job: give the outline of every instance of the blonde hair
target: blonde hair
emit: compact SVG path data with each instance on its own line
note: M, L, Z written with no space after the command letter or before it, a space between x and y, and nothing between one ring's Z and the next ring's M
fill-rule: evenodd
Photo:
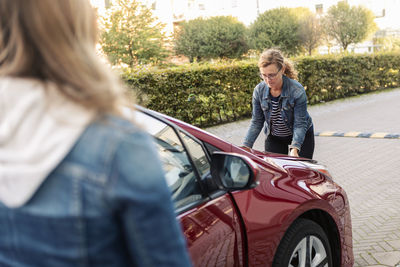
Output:
M56 83L60 91L71 100L89 108L92 108L99 112L105 112L118 113L118 106L121 98L122 88L120 81L101 61L95 50L97 35L96 13L87 0L41 0L37 1L25 0L0 0L0 76L28 77Z
M281 51L277 49L268 49L263 52L260 56L258 63L258 68L263 68L268 66L272 64L276 64L278 68L286 67L285 68L284 74L288 77L292 79L297 79L297 72L294 67L290 60L287 59L283 56Z

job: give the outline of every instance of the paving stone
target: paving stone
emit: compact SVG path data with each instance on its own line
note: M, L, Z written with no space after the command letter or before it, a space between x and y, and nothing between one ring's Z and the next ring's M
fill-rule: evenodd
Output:
M372 253L372 255L378 262L379 263L384 265L393 266L397 265L400 261L400 251L395 251L393 252L380 252Z
M381 241L380 243L379 241L379 246L380 246L386 251L393 251L397 248L394 248L389 242L389 241Z
M356 254L353 256L355 256L355 260L354 265L353 267L364 267L368 265L368 264L363 258L362 259L360 255Z
M374 251L381 252L385 252L386 251L382 246L378 245L373 245L372 248Z
M378 264L379 263L376 258L372 257L370 253L362 253L360 254L363 259L365 260L368 265Z
M398 250L400 250L400 240L394 240L392 241L387 241L388 244L394 248Z

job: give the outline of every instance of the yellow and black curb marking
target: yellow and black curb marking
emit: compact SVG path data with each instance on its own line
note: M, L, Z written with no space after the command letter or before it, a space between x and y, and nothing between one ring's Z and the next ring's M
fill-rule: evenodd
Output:
M352 137L365 138L386 139L400 139L400 134L394 134L382 132L371 133L359 132L340 132L328 131L325 131L321 132L317 132L314 134L315 136L332 137Z

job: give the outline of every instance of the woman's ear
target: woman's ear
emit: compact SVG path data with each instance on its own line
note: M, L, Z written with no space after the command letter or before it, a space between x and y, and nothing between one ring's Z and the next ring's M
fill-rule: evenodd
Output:
M286 69L286 66L284 65L282 65L282 74L284 74Z

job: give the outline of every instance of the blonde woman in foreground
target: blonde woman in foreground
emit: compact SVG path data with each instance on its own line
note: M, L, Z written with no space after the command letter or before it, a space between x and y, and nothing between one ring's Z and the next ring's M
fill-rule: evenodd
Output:
M95 53L96 34L96 19L94 11L87 0L0 0L0 237L0 266L190 266L184 240L174 214L169 192L158 156L150 137L136 126L118 115L121 91L119 81L100 62Z

